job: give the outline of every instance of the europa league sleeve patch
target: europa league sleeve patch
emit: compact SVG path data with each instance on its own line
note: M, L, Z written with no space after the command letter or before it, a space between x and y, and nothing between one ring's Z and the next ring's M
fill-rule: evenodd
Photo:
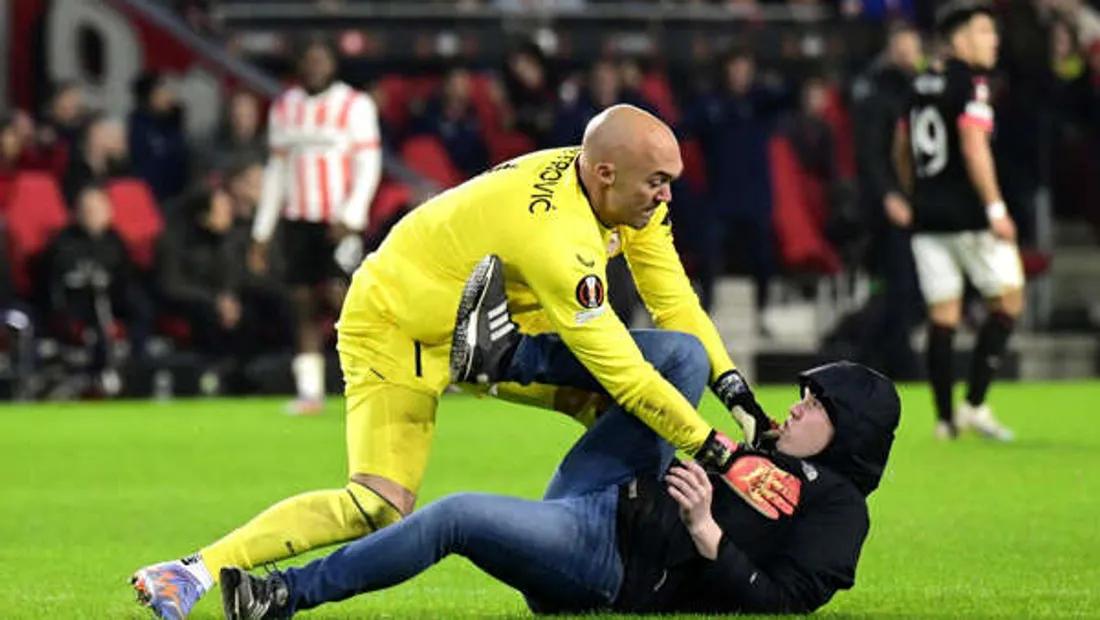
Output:
M605 298L605 287L600 277L594 274L590 274L583 277L578 283L575 292L576 299L583 308L590 309L596 309L603 305Z

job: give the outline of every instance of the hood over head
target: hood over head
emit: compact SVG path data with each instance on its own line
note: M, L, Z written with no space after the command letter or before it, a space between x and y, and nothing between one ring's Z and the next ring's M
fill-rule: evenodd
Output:
M823 465L846 477L866 496L876 489L883 474L894 438L894 433L900 419L900 400L893 382L882 374L858 363L841 361L813 368L800 374L800 385L802 390L808 389L823 403L834 427L835 433L833 439L821 453L807 460Z

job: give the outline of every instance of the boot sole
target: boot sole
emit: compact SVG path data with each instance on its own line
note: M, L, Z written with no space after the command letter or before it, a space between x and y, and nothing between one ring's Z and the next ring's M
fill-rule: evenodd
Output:
M493 268L499 259L492 256L479 262L463 289L456 317L456 326L453 333L450 357L450 373L452 383L468 382L476 348L476 342L472 342L470 338L477 339L477 314L483 303L491 281Z

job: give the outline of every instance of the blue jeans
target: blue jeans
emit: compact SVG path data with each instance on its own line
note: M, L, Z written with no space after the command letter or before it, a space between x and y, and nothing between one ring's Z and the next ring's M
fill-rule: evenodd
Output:
M289 587L291 610L298 611L405 582L454 552L467 558L484 571L523 593L534 612L580 612L607 607L615 600L624 574L616 543L618 485L641 475L660 475L670 464L675 449L633 416L614 405L576 443L560 464L542 502L489 494L460 493L435 501L398 523L345 546L326 557L282 573ZM648 330L631 332L646 359L694 404L698 403L710 374L709 360L697 338L674 332ZM525 337L510 366L508 379L598 390L598 384L555 335Z
M675 452L674 448L642 422L616 405L609 409L573 447L558 468L546 492L546 500L587 493L605 486L621 484L638 475L662 473L668 466ZM652 330L631 330L632 337L646 359L694 405L698 405L710 375L709 358L698 339L683 332ZM522 338L505 379L523 384L538 383L602 392L602 386L580 363L555 333ZM605 418L613 421L604 425Z

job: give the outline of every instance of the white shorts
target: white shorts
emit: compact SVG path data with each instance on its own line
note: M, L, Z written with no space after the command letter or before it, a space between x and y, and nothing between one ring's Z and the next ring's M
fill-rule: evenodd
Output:
M991 231L971 231L954 233L927 233L915 234L912 239L912 247L921 291L927 305L961 298L964 290L964 274L985 298L994 298L1012 290L1023 288L1024 276L1020 255L1015 244L996 238Z

